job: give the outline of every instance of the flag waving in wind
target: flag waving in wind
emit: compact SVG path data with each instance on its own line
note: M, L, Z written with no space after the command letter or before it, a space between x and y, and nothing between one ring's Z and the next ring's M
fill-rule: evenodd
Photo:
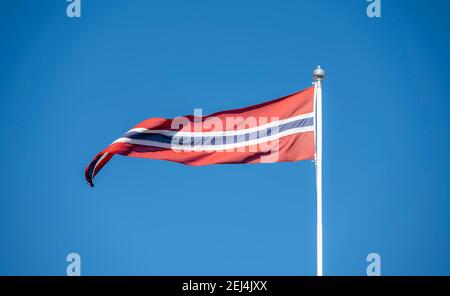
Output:
M244 108L219 112L208 116L203 116L196 111L193 115L178 117L173 119L153 118L142 121L98 154L94 158L85 171L85 176L88 183L93 187L93 179L97 174L115 154L134 157L157 159L172 161L195 166L214 164L260 163L287 162L314 159L315 154L314 141L314 86L275 100Z

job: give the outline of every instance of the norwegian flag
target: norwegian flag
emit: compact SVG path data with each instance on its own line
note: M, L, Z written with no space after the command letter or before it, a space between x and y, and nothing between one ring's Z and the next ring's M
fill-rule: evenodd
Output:
M184 116L173 119L155 118L144 120L96 155L85 171L85 177L90 186L94 186L93 179L111 158L116 154L134 157L157 159L172 161L194 166L200 166L214 164L233 164L287 162L314 159L315 154L314 139L314 86L275 100L244 108L219 112L206 116Z

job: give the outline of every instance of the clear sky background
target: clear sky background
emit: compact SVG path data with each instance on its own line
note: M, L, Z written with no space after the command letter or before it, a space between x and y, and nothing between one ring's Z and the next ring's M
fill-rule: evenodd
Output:
M315 189L314 164L309 161L294 163L192 167L161 161L116 156L97 176L95 189L85 183L83 171L94 155L141 120L153 117L173 117L192 113L194 108L203 108L204 113L242 107L283 96L312 85L311 71L320 63L327 71L324 87L324 273L330 275L366 275L366 256L373 251L381 254L383 275L450 275L449 94L450 1L382 0L382 16L379 20L366 17L366 0L238 1L120 1L82 0L82 18L70 20L66 15L67 1L0 1L0 275L66 275L66 254L77 251L82 259L82 275L315 275Z

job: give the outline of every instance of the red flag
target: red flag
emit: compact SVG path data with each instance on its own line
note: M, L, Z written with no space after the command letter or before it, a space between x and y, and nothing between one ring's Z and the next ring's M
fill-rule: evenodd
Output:
M314 159L314 86L275 100L244 108L219 112L208 116L197 116L197 114L179 117L173 119L153 118L142 121L98 154L88 166L85 171L85 177L89 184L93 187L93 178L110 159L116 154L135 157L167 160L195 166L214 164L259 163L285 162Z

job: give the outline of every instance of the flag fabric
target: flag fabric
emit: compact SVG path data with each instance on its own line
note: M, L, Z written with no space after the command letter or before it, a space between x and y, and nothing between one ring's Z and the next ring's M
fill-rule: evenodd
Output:
M152 118L145 120L138 124L95 156L91 163L86 167L85 176L88 183L93 186L93 179L111 158L116 154L127 156L145 158L165 160L196 166L215 164L234 164L288 162L314 159L315 154L314 139L314 86L278 99L252 106L239 109L224 111L205 116L197 114L179 117L174 119Z

